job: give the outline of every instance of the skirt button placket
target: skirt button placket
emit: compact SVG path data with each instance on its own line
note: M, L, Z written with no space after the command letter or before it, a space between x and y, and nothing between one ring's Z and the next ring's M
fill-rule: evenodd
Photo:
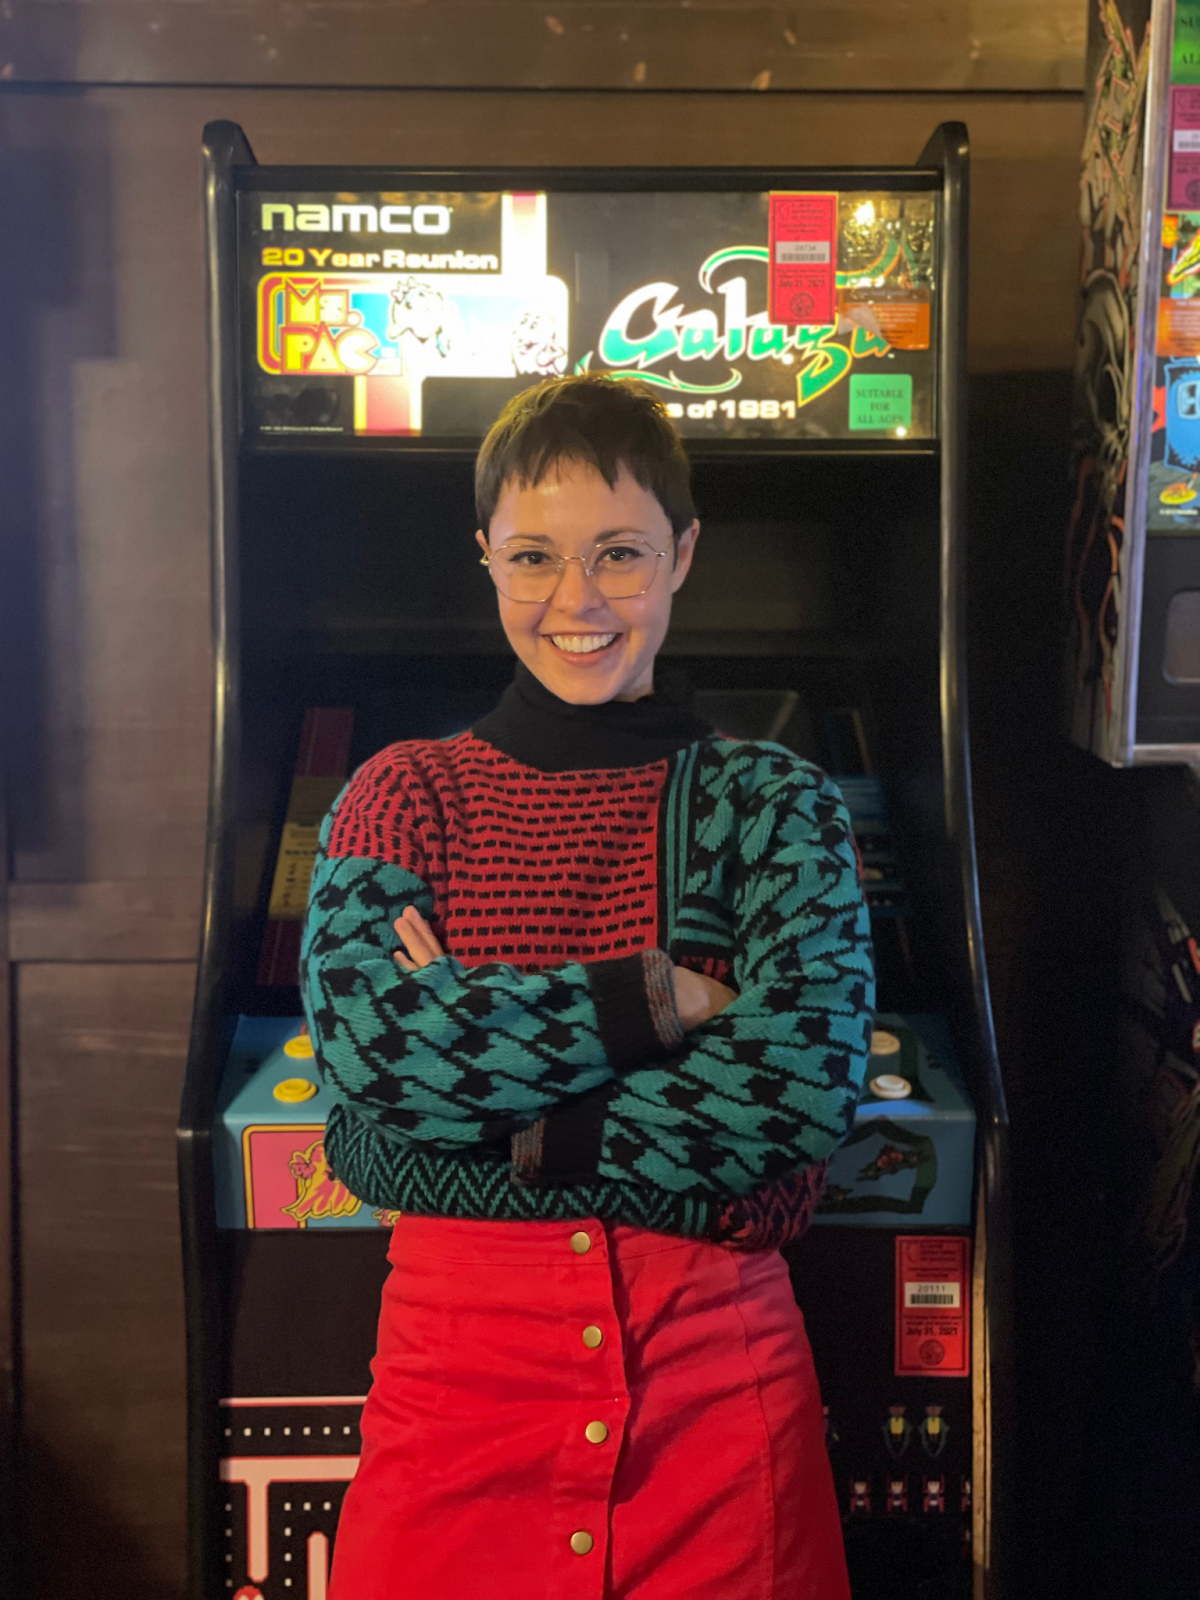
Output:
M621 1340L600 1324L616 1313L612 1293L611 1263L603 1259L605 1240L602 1223L572 1231L566 1241L569 1250L588 1270L581 1278L577 1307L600 1315L580 1328L578 1336L587 1353L580 1397L586 1419L561 1458L561 1487L567 1491L563 1502L568 1546L574 1556L603 1555L603 1541L607 1535L609 1500L617 1452L599 1448L611 1440L611 1425L619 1425L622 1413L605 1422L595 1413L623 1400L625 1388ZM563 1581L577 1600L600 1600L600 1592L583 1574L594 1571L596 1584L602 1587L605 1563L603 1559L563 1572ZM603 1279L592 1274L604 1267ZM586 1587L578 1588L581 1577Z

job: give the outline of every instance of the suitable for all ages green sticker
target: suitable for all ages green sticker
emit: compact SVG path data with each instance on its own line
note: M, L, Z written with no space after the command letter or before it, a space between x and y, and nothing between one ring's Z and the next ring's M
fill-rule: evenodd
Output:
M911 374L851 374L849 386L849 429L853 431L909 429L912 422L912 398L913 380Z
M1175 85L1194 86L1200 85L1200 0L1176 0L1172 57L1171 83Z

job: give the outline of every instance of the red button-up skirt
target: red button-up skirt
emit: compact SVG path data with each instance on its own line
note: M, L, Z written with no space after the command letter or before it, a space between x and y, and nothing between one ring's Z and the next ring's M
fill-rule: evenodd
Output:
M330 1600L846 1600L849 1592L816 1378L803 1322L778 1251L751 1252L585 1219L576 1224L476 1221L403 1217L394 1230L370 1394L362 1417L362 1461L347 1494L335 1548Z

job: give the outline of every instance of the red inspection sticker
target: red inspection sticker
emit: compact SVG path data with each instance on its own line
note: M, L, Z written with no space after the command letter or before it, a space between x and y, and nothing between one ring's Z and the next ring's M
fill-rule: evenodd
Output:
M772 192L769 196L769 317L772 324L818 326L836 324L836 272L837 194L832 192Z
M1168 203L1172 209L1196 210L1200 205L1200 87L1174 86L1170 92L1170 137Z
M948 1377L969 1376L970 1280L969 1240L961 1236L920 1236L901 1236L896 1239L896 1322L895 1369L897 1376L935 1374Z

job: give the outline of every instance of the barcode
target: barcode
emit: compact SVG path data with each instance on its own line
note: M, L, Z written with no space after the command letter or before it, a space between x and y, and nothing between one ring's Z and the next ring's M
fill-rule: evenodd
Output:
M905 1283L905 1305L909 1307L935 1306L957 1308L960 1304L960 1286L956 1283L933 1284L923 1283Z
M828 264L831 260L831 245L829 241L777 241L775 248L775 261L781 264Z

